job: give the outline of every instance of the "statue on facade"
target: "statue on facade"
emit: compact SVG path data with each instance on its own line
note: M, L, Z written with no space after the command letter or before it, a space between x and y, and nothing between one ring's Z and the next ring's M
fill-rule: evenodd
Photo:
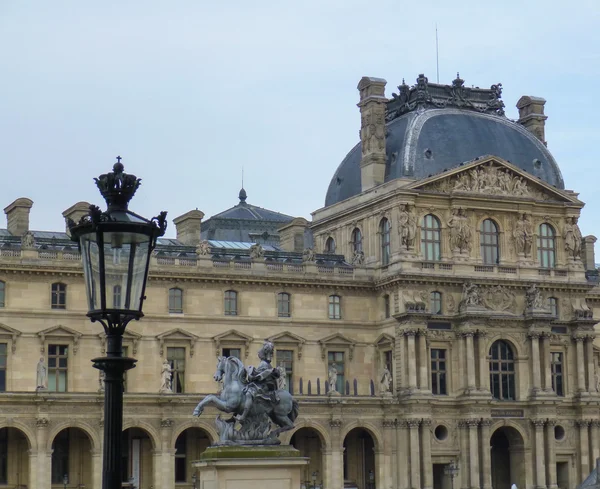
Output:
M337 369L335 364L333 364L329 366L328 375L329 393L336 393L337 391L337 377L338 379Z
M462 208L457 209L453 210L451 218L448 222L448 226L450 231L450 246L452 250L457 250L461 253L471 251L472 232L466 215Z
M99 374L99 392L104 392L105 390L105 381L106 375L104 371L100 369Z
M517 254L522 254L526 257L530 256L533 240L533 227L528 215L523 213L522 219L517 220L513 232L513 237Z
M22 235L21 240L21 248L24 249L34 249L35 247L35 239L33 234L31 231L27 231Z
M220 439L219 444L246 444L250 445L265 444L279 444L278 434L293 429L299 407L297 402L287 390L280 389L282 372L281 367L272 368L271 364L274 348L271 342L265 341L258 354L261 361L258 367L245 367L237 357L218 357L217 369L214 375L214 381L223 382L223 388L219 395L208 395L198 404L193 413L194 416L200 416L207 405L212 405L222 412L234 414L229 420L222 420L219 415L216 420L217 429ZM271 423L279 427L271 431ZM237 423L241 426L235 429Z
M582 234L577 223L578 221L577 217L566 218L563 234L565 249L569 256L575 259L579 258L581 254L581 250Z
M197 245L196 250L196 254L199 256L205 256L210 255L211 251L211 247L208 241L207 240L203 240Z
M47 389L47 369L44 362L44 358L41 357L37 365L36 380L36 390L43 390Z
M379 385L380 395L384 395L391 392L392 382L392 378L391 373L387 367L388 366L384 366L380 378Z
M173 393L172 388L172 374L173 370L171 366L169 360L165 359L162 366L161 375L161 384L160 393Z
M257 259L263 258L265 253L263 248L261 244L257 243L253 244L250 248L250 258L254 260Z
M356 266L360 266L364 265L365 258L364 256L364 252L361 250L354 252L352 260L352 265Z
M479 286L470 282L468 282L463 285L463 294L462 305L466 307L482 307L482 297L480 291Z
M302 257L302 261L305 262L315 262L316 257L315 254L314 250L311 248L305 248L303 252Z
M526 309L531 310L541 310L546 309L542 296L540 291L534 283L526 291Z
M411 212L408 204L404 204L401 208L398 223L398 231L400 235L401 242L401 246L408 250L414 249L417 227L416 219L413 212Z
M277 369L279 373L277 379L277 389L279 390L283 390L287 389L286 373L285 368L284 368L280 366L275 369Z

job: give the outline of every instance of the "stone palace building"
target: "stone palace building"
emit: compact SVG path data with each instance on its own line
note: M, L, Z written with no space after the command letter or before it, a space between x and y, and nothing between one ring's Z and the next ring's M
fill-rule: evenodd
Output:
M253 206L242 188L237 205L203 222L204 213L196 209L174 219L176 239L161 239L152 259L143 319L128 326L124 342L127 355L138 358L137 367L126 374L123 486L141 489L193 489L192 463L216 437L213 409L194 419L191 412L203 395L219 390L212 378L218 355L234 355L255 366L257 351L266 337L276 344L276 363L286 371L287 386L301 403L296 429L281 436L310 458L303 486L330 489L507 489L515 482L520 489L575 488L591 471L600 452L599 352L594 340L600 299L592 236L582 237L576 222L584 205L576 192L566 189L558 166L545 144L544 99L527 95L518 100L519 121L506 118L499 84L487 89L467 88L458 76L450 85L433 84L420 74L414 87L403 84L387 99L384 79L364 78L359 82L360 140L334 172L323 207L313 213L311 222ZM99 326L88 321L80 254L63 229L44 233L28 228L32 201L21 197L4 209L8 226L0 231L0 487L38 489L101 488L103 382L89 360L105 353L105 337ZM161 389L161 369L165 359L174 370L171 391ZM63 212L64 218L78 219L90 204L80 202ZM338 372L332 390L328 381L333 365ZM119 304L121 291L116 286L112 301ZM455 478L447 469L456 464Z

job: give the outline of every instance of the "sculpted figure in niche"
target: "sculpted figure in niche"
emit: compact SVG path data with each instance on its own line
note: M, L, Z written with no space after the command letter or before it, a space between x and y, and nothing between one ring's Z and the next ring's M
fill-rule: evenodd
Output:
M384 394L390 392L391 392L391 388L392 380L391 374L387 366L384 367L381 374L379 385L380 394Z
M417 226L416 219L408 204L404 204L401 208L398 223L398 230L401 240L401 246L409 250L414 248Z
M161 384L160 393L172 393L172 374L173 370L168 360L165 359L162 366L161 377Z
M328 376L329 392L337 392L337 369L334 363L329 367Z
M545 309L545 305L540 291L534 283L526 290L526 305L527 309L533 309L538 310Z
M452 216L448 222L448 226L450 231L450 245L451 249L461 252L468 252L471 250L472 232L463 208L453 210Z
M211 247L208 241L204 240L198 244L198 245L196 249L196 254L200 256L204 256L209 255L211 251Z
M47 389L47 370L44 361L43 356L39 361L37 365L36 384L36 389Z
M513 238L515 243L515 247L518 254L522 254L526 257L530 256L533 240L533 226L527 214L523 214L522 219L517 220L513 232Z
M482 306L482 299L480 291L478 285L468 282L463 285L463 304L466 306Z
M582 234L577 223L579 219L576 217L566 218L566 221L563 232L563 237L567 254L575 259L580 257L581 253Z

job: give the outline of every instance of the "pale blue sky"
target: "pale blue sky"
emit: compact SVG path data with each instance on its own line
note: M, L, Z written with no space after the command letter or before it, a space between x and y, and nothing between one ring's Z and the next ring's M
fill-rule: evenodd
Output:
M102 202L91 178L109 170L119 153L127 170L144 179L131 208L148 217L168 209L170 219L196 207L210 216L236 204L243 165L248 202L295 216L311 217L309 213L322 206L329 181L340 161L358 140L359 121L357 83L364 74L388 79L388 97L404 77L411 85L421 71L435 81L435 27L438 23L440 43L440 81L449 83L459 70L467 85L486 86L502 81L508 117L516 118L515 102L523 94L546 97L548 146L560 165L567 188L576 190L587 204L580 222L583 233L600 235L599 149L600 3L596 0L568 3L548 0L487 2L468 0L460 2L429 0L419 2L335 0L209 2L200 0L164 2L145 0L91 2L2 0L0 4L0 119L1 209L22 195L34 200L30 227L39 230L63 230L62 211L78 201ZM167 235L175 236L172 223Z

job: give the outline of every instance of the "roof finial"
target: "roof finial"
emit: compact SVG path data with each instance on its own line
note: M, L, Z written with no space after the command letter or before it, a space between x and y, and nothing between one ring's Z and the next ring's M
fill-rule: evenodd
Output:
M244 188L244 170L242 165L242 187L239 193L239 196L240 204L245 204L245 202L247 198L247 194Z

